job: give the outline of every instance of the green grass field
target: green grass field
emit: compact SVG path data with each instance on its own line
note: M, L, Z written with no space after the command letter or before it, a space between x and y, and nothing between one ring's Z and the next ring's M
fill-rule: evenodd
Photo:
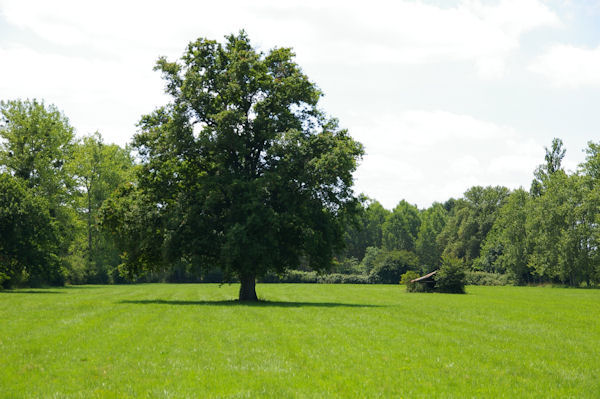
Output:
M0 292L0 397L13 398L112 398L143 397L155 398L262 397L477 397L600 398L600 290L517 287L467 287L468 295L428 294L407 294L401 286L361 285L306 285L264 284L256 286L260 297L270 302L251 305L235 303L237 286L180 285L90 286Z

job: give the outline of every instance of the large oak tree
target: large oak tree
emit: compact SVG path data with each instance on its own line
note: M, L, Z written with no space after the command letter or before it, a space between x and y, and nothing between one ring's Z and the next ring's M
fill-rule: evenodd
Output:
M289 48L277 48L264 53L253 48L246 33L227 36L224 43L203 39L190 43L181 60L172 62L160 57L155 68L161 72L166 82L166 92L173 98L169 104L143 117L133 145L142 160L136 197L150 202L150 206L124 206L134 213L146 208L153 216L152 241L161 240L151 245L144 244L151 251L133 251L140 256L127 259L130 269L153 267L159 255L168 263L182 258L207 267L220 266L227 276L240 279L239 300L256 300L255 283L257 277L269 271L279 273L298 264L300 258L307 259L314 269L325 269L342 246L344 226L348 218L358 207L352 188L353 173L363 152L362 146L319 109L318 103L323 94L294 61L294 53Z

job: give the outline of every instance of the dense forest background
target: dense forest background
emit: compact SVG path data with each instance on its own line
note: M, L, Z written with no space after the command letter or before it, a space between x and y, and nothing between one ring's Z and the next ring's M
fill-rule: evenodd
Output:
M386 209L374 199L363 196L358 207L356 220L348 225L345 234L345 249L337 254L329 272L324 274L312 271L309 260L301 260L295 269L280 275L262 276L264 282L398 283L401 275L410 270L423 273L438 269L442 256L449 255L461 259L468 271L469 284L527 284L554 283L572 286L594 286L600 282L600 143L588 142L586 161L575 171L565 171L561 164L565 151L561 139L554 139L540 165L533 173L531 187L512 190L505 187L471 187L462 195L422 210L402 199L393 210ZM1 102L0 131L0 285L4 287L73 284L107 284L137 282L223 282L224 276L220 270L200 267L194 260L183 258L175 264L140 275L129 275L122 267L123 252L114 232L104 227L107 211L115 194L136 187L139 167L138 156L131 148L105 143L100 133L77 138L67 117L54 106L35 100ZM138 209L141 225L151 216L151 210ZM144 244L146 235L140 234L139 242Z

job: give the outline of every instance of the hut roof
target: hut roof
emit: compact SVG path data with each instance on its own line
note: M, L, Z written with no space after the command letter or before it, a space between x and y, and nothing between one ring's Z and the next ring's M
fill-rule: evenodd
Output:
M437 273L437 270L420 277L412 280L411 279L411 283L418 282L423 282L430 281L433 276Z

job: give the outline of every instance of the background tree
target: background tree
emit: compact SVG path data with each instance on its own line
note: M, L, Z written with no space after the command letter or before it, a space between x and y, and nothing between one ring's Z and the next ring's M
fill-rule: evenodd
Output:
M527 227L532 243L532 251L529 264L540 279L572 285L578 285L583 282L592 283L598 258L598 244L597 238L599 206L597 188L592 185L590 180L578 175L568 175L562 170L554 173L546 180L544 192L536 198L529 214Z
M401 281L401 276L409 270L418 270L418 257L412 252L404 250L394 250L396 251L382 252L379 257L370 273L371 281L387 284L397 284Z
M151 270L163 265L164 231L165 217L161 215L160 208L145 194L133 184L125 184L117 189L115 193L102 205L99 216L101 227L104 233L110 235L113 241L117 244L122 262L119 266L119 273L127 276L130 280L134 279L136 273L145 270Z
M425 272L433 271L439 267L441 256L443 250L437 242L437 238L442 231L446 224L447 218L447 212L441 203L434 203L431 207L421 213L421 223L415 245L420 264Z
M507 199L506 203L498 212L498 216L484 241L479 258L474 262L475 269L496 273L508 273L517 284L524 284L530 282L530 271L528 266L529 256L528 242L529 236L526 229L528 217L531 211L531 198L528 192L518 189L511 193Z
M47 198L51 207L56 208L70 202L71 191L73 184L71 177L65 168L66 161L71 157L74 140L74 131L66 117L53 105L46 106L43 102L14 100L0 102L0 109L2 116L0 123L0 156L0 164L4 170L25 181L28 187L32 188L39 194Z
M346 248L344 250L344 257L353 257L360 261L364 258L367 247L382 247L382 228L385 221L390 212L383 207L379 202L365 198L360 205L358 216L354 222L348 225L345 235Z
M537 196L541 194L550 176L559 171L562 170L562 160L566 153L566 149L564 149L562 140L559 138L554 138L550 148L545 147L545 163L539 166L534 172L534 179L532 183L530 191L532 194Z
M547 281L567 284L577 286L583 283L591 285L597 281L598 247L597 235L600 204L595 174L596 156L595 146L590 142L587 160L580 167L581 174L568 174L560 167L560 162L565 153L560 139L554 139L552 149L546 149L545 163L536 169L535 175L539 190L534 190L530 196L524 190L517 190L511 194L506 203L498 212L498 217L486 239L480 256L475 263L476 267L483 270L510 274L515 282L520 284L532 281L542 282Z
M294 62L294 53L288 48L274 49L265 54L254 49L245 33L227 36L224 44L204 39L190 43L180 62L171 62L161 57L156 66L166 81L166 92L174 99L171 103L142 118L134 143L141 160L138 200L147 201L150 205L136 205L121 199L127 210L144 209L157 214L160 239L154 244L163 248L164 259L155 251L134 251L139 259L127 255L127 265L131 271L155 266L166 260L178 260L184 257L203 266L220 266L226 275L240 278L240 300L256 300L255 279L269 271L277 273L298 265L300 257L306 257L313 268L322 270L330 266L332 257L342 249L345 222L356 210L357 201L351 188L353 181L352 174L364 150L332 119L327 119L317 106L322 94ZM107 211L116 221L118 212Z
M360 268L363 274L369 274L376 265L379 259L382 252L383 252L381 248L375 247L367 247L366 252L365 250L365 255L361 261Z
M58 231L50 216L48 205L44 198L38 195L32 190L27 188L23 180L5 173L0 173L0 286L6 288L21 284L26 284L36 286L43 284L62 284L62 278L58 256Z
M579 166L582 174L590 177L593 181L596 186L600 185L600 143L595 143L591 141L588 142L588 146L585 150L586 154L586 161Z
M507 188L498 186L494 187L488 187L474 186L465 193L464 198L456 201L446 225L438 238L438 244L444 248L443 255L453 256L464 260L466 266L470 269L474 260L479 257L481 246L492 226L497 216L497 212L503 205L509 193Z
M44 198L47 204L50 217L57 230L56 242L58 255L65 264L75 232L76 214L73 205L73 180L65 166L72 155L74 132L67 118L53 105L48 106L36 100L0 101L0 170L22 180L23 184L36 195Z
M598 249L600 243L597 239L598 235L598 217L600 213L600 202L599 187L594 185L592 180L587 176L572 174L568 180L568 188L569 192L568 211L566 221L566 228L562 235L560 242L561 253L559 257L560 277L562 282L576 287L585 282L589 287L594 281L599 258Z
M589 141L586 150L586 161L580 165L580 169L582 177L581 182L584 188L584 196L583 205L580 209L584 216L579 220L584 220L582 228L588 230L582 237L582 248L585 248L588 253L590 264L586 264L586 273L589 277L588 285L600 282L600 143L596 143Z
M420 220L418 208L410 204L403 199L387 217L382 229L383 235L383 246L387 251L398 250L415 251L415 243L421 222Z
M100 207L120 185L131 181L133 177L133 160L128 149L124 149L114 144L105 144L99 132L94 134L80 139L74 147L73 155L67 165L77 184L78 194L75 198L75 206L78 211L83 227L85 239L85 243L79 242L75 250L76 254L81 254L85 264L85 281L92 283L109 283L109 268L115 268L120 263L118 251L113 241L99 229L97 218Z
M561 236L565 228L568 209L568 191L565 187L568 183L568 177L565 172L561 171L551 174L544 182L544 189L533 203L527 222L527 228L532 241L532 252L530 258L530 265L539 279L549 281L560 282L560 274L559 261Z

